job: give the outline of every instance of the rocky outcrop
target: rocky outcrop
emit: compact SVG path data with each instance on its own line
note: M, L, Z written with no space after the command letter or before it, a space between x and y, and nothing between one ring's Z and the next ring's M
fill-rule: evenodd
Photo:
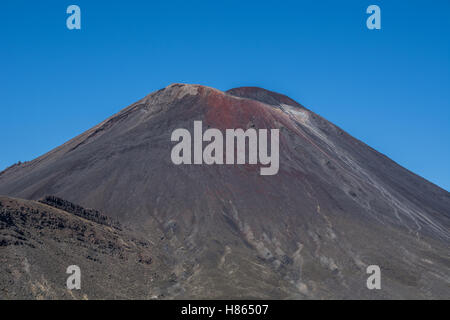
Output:
M65 211L74 214L78 216L95 222L100 224L105 225L121 230L121 226L120 223L94 209L86 209L80 206L66 200L53 196L47 196L38 201L45 204Z

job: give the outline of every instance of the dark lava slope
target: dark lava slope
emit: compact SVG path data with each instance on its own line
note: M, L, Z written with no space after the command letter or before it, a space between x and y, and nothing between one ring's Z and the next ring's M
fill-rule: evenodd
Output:
M119 225L105 222L109 220L97 215L101 220L88 214L83 217L83 214L90 211L65 201L68 211L56 208L48 201L49 205L35 201L4 197L0 197L0 299L102 299L151 298L164 297L164 287L168 287L171 282L170 276L164 272L165 268L152 243L144 239L136 237ZM81 270L81 290L66 290L66 281L69 276L65 271L69 265L78 265ZM82 208L78 213L70 209Z
M167 272L175 278L165 289L170 298L449 298L450 257L449 252L450 194L402 167L288 97L259 88L238 88L224 92L205 86L174 84L151 94L65 144L34 160L8 169L0 174L0 194L28 199L36 199L52 194L87 207L95 208L133 229L135 234L160 240L156 249L169 260ZM202 120L204 126L225 130L233 128L280 129L280 170L276 176L260 176L258 165L174 165L171 161L171 132L179 127L192 130L194 120ZM379 265L382 273L382 290L366 289L367 265Z

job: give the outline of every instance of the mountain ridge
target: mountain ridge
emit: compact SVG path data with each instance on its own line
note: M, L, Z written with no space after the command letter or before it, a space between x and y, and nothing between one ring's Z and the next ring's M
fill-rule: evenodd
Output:
M0 194L35 200L49 194L100 211L133 229L136 234L163 238L164 245L155 249L169 261L168 268L174 272L177 284L169 290L171 298L239 297L296 299L301 298L388 298L449 297L448 280L450 260L448 249L450 218L450 194L409 171L333 124L286 96L260 88L244 87L231 89L226 92L199 85L173 84L150 94L50 152L20 167L15 167L0 175ZM174 165L171 161L171 132L178 128L185 128L192 133L193 121L202 121L204 128L231 129L278 129L280 133L280 166L278 174L271 176L260 176L254 165ZM366 289L366 266L379 264L385 280L381 291Z

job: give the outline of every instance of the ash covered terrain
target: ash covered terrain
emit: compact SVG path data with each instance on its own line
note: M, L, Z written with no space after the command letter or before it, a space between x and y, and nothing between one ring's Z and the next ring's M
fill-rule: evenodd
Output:
M450 193L409 171L290 98L261 88L243 87L224 92L200 85L173 84L149 95L63 145L32 161L13 166L0 173L0 255L0 299L96 299L119 298L166 299L203 298L308 299L450 299L450 254L449 249ZM279 129L279 172L272 176L260 176L259 165L175 165L171 162L171 133L178 128L192 129L193 122L201 120L205 128ZM82 271L82 289L69 291L65 287L65 268L71 264L79 265ZM381 268L382 290L368 290L366 267L377 264Z

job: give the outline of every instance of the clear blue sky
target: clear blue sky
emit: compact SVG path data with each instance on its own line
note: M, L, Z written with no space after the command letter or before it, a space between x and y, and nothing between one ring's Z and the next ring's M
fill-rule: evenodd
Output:
M450 18L450 0L418 1L381 1L377 0L339 1L233 1L138 1L134 0L120 1L75 0L39 1L2 0L0 8L0 103L1 119L0 142L0 170L18 161L30 160L63 143L149 93L174 82L198 83L224 90L239 86L259 86L288 95L409 169L450 191ZM82 15L82 30L72 32L66 28L66 7L71 4L80 5ZM372 3L381 7L382 28L379 32L366 29L366 9Z

